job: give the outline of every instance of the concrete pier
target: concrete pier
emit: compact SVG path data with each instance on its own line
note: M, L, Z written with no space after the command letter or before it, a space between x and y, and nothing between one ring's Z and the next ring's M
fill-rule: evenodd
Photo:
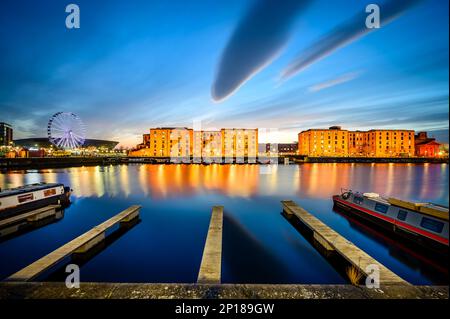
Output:
M283 208L284 212L290 215L294 215L306 226L313 232L314 239L327 250L334 250L346 260L361 273L366 277L371 274L370 268L366 268L370 265L377 265L379 270L380 285L381 284L409 285L409 283L384 266L348 240L292 201L282 201Z
M137 217L136 211L138 213L141 207L136 205L125 210L87 232L76 238L52 252L19 271L4 280L7 281L18 281L20 282L31 281L50 268L65 258L75 253L85 252L96 245L105 238L105 232L110 228L119 223L123 222L131 216Z
M221 270L222 248L223 213L223 206L214 206L213 208L206 241L203 253L200 269L198 276L197 282L204 284L219 284L221 281Z
M0 220L0 237L2 237L13 234L19 231L22 225L29 223L33 223L49 217L51 216L55 216L57 212L61 207L60 205L51 205L40 208L18 215L10 217L6 219Z
M414 286L408 284L396 275L391 273L392 277L398 280L384 281L380 288L372 288L346 284L342 285L280 284L221 284L222 231L223 227L223 206L214 206L212 212L197 283L104 283L82 282L79 288L67 288L64 282L35 282L29 281L37 276L36 269L48 268L50 263L66 253L69 247L71 252L88 250L103 240L104 230L114 224L136 221L141 206L133 206L62 247L56 251L41 259L10 277L8 281L0 282L0 300L5 299L444 299L448 299L448 286ZM297 216L305 225L313 231L315 240L328 250L335 251L352 260L357 256L366 258L365 253L360 250L314 217L291 201L283 201L283 207L286 213ZM381 277L389 274L389 270L383 268ZM351 253L345 250L344 244L351 247ZM364 261L377 262L369 256Z

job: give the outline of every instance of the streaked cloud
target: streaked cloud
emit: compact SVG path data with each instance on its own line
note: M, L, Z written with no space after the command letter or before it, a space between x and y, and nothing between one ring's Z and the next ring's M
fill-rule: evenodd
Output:
M281 52L289 37L290 30L296 17L300 12L309 2L309 0L286 0L282 1L266 0L258 0L240 22L231 37L222 54L219 65L218 70L211 92L213 100L217 101L221 101L229 96L254 75L268 65Z
M353 80L357 78L360 74L360 72L350 72L352 73L347 73L333 79L322 82L309 87L308 90L311 92L316 92L342 84Z
M362 11L346 22L337 26L330 32L303 51L282 71L281 76L282 81L288 79L317 61L324 58L332 53L336 50L364 36L369 33L378 29L374 28L370 29L366 27L365 22L368 14L363 9ZM380 20L381 28L394 20L403 14L406 10L422 0L410 0L406 1L388 0L380 6Z

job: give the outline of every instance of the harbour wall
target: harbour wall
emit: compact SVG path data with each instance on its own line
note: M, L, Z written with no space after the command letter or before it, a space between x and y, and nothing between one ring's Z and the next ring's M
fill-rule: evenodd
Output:
M80 288L67 288L65 283L55 282L33 282L21 283L7 282L0 284L0 299L131 299L260 299L448 299L448 286L416 286L388 285L378 289L371 289L364 286L342 285L311 285L289 284L218 284L214 285L206 284L120 283L80 283Z
M196 164L208 164L212 161L205 162L189 159L174 161L169 158L139 157L45 157L43 158L0 158L0 169L6 170L9 169L33 169L54 168L67 167L88 166L126 164L170 164L178 162L187 164L191 163ZM258 157L255 164L263 164L276 163L281 164L285 163L285 159L288 158L290 164L294 163L298 164L305 163L411 163L415 164L434 163L448 163L448 158L385 158L363 157L307 157L296 155L282 156L276 158ZM223 159L216 159L211 163L229 164L237 161L227 158ZM248 159L244 158L240 164L248 163Z

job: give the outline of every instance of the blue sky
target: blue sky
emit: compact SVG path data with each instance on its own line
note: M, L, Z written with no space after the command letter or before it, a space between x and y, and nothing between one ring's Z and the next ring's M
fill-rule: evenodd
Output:
M86 124L88 137L118 140L124 145L131 146L140 142L143 133L153 126L201 126L205 129L228 127L264 128L272 133L261 134L260 141L285 142L296 140L298 131L310 128L340 125L347 129L402 128L429 131L441 141L448 142L448 0L424 0L398 15L394 21L343 45L287 79L281 77L284 70L326 36L340 31L338 26L354 23L353 17L364 14L366 4L379 2L359 0L327 0L305 1L304 5L291 8L282 6L295 5L294 0L275 1L265 0L266 6L243 0L205 1L96 1L92 0L54 1L1 0L0 5L0 120L14 125L16 138L45 136L48 118L59 110L77 113ZM243 83L239 82L231 94L218 101L213 99L216 86L221 85L221 75L232 76L250 71ZM65 6L70 3L78 4L81 11L81 28L69 30L65 26ZM384 1L380 1L382 15ZM260 49L268 50L265 56Z

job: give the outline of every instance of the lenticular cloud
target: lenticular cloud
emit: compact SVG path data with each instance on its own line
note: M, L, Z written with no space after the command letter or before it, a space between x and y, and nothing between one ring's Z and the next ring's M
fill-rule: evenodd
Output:
M339 48L344 46L377 29L370 29L366 27L365 22L367 15L364 9L361 12L344 23L338 26L298 55L282 72L281 77L284 80L291 77L297 73L303 70L315 62L329 55ZM408 9L421 0L388 0L380 6L380 19L381 27L396 19Z
M212 98L216 101L224 100L234 92L245 82L271 62L280 52L287 41L289 37L289 33L296 17L299 13L309 2L309 0L285 0L281 1L273 0L257 0L254 5L244 17L234 31L230 39L223 52L219 65L216 77L212 87Z

